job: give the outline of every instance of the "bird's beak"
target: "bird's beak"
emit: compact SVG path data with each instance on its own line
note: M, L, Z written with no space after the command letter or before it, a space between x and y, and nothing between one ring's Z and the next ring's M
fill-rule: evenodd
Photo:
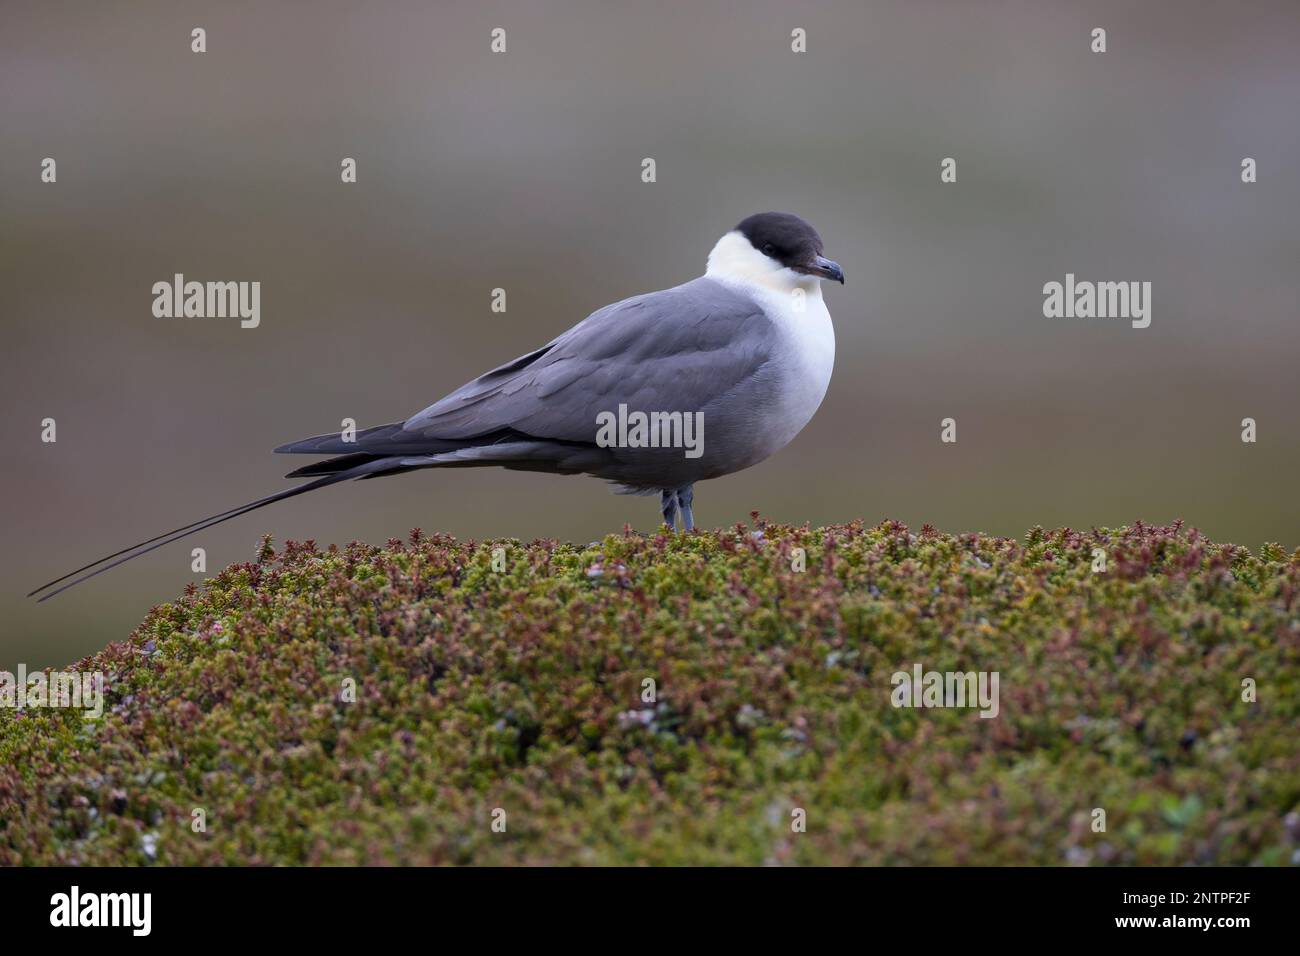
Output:
M822 256L818 255L804 268L800 270L808 274L834 280L844 284L845 280L843 271L838 263Z

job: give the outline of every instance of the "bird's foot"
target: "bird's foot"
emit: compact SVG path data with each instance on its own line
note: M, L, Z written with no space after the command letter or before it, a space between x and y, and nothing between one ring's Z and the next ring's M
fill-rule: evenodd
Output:
M676 490L676 498L681 515L683 531L694 531L694 523L692 506L693 500L693 484L685 486Z
M676 490L664 489L661 492L661 511L664 522L670 530L675 530L676 521L678 512L678 500Z

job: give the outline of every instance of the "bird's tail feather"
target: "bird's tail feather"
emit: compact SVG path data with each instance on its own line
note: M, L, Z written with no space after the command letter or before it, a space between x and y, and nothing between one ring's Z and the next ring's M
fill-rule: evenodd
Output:
M26 596L33 597L62 582L68 582L40 597L38 601L44 601L101 573L186 536L276 502L352 478L364 477L376 473L379 462L368 462L355 468L330 474L313 481L258 499L233 509L210 516L164 533L113 553L55 579L33 590Z

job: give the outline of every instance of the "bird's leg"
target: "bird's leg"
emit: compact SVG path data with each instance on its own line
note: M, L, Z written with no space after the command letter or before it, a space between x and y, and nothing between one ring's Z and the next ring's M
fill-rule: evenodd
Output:
M661 512L665 523L671 531L675 529L678 507L677 491L670 489L662 489L661 494Z
M693 497L693 484L676 489L676 499L681 511L683 530L691 532L694 528L694 523L692 507Z

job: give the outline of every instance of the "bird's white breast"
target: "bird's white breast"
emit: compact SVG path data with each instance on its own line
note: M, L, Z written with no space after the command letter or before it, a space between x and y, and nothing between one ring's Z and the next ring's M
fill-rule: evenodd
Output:
M776 407L772 409L769 421L776 447L782 447L795 437L816 413L828 389L834 365L835 341L832 320L822 297L819 283L814 280L801 305L795 305L792 296L768 295L763 303L766 313L783 337L783 348L774 359L781 383Z
M821 404L830 383L834 363L835 339L831 318L823 299L820 280L782 267L753 248L744 236L733 231L722 238L710 254L706 275L739 289L758 303L781 336L772 357L777 383L770 408L764 409L763 458L788 443L809 422Z

